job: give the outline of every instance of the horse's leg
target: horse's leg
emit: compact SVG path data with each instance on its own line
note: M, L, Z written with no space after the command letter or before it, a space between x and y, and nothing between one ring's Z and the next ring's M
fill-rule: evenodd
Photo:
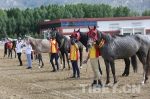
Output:
M148 66L149 65L145 62L147 62L147 57L149 56L145 57L144 55L140 54L140 52L138 52L136 53L139 58L139 59L143 65L143 75L141 84L144 84L146 80L145 78L148 78L146 77L147 75L146 70Z
M102 76L102 71L100 67L100 62L98 58L98 60L99 70Z
M109 67L109 61L105 59L104 60L106 68L107 78L106 82L105 87L109 86L110 81L109 74L109 70L110 72Z
M42 58L42 54L40 53L38 54L39 62L39 68L43 68L44 64ZM40 62L42 62L42 65L40 65Z
M148 64L146 62L146 57L144 57L143 60L143 79L141 83L142 84L146 83L147 78L148 79L146 71L148 66Z
M60 51L58 51L58 56L60 57L58 57L60 60L60 66L62 66L62 56Z
M14 47L15 57L16 59L16 49Z
M117 82L116 76L115 73L115 69L114 60L110 61L111 68L114 80L114 85L112 86L115 86Z
M80 56L80 70L82 67L82 61L83 57L82 56L83 52L83 48L81 48L80 50L79 48Z
M121 75L124 76L128 76L129 74L130 62L129 58L125 58L124 60L125 64L125 69L123 74Z
M148 79L148 76L150 73L149 74L150 70L150 52L149 50L147 57L147 66L146 71L145 82L145 84Z
M63 61L63 69L62 70L66 69L65 68L65 57L63 52L61 52Z
M40 52L40 59L42 63L41 69L42 67L43 69L44 63L42 58L42 54Z
M60 61L62 67L62 55L60 55Z
M68 65L68 69L70 70L70 66L69 61L68 52L65 52Z
M134 72L137 72L137 68L138 68L137 64L137 60L136 55L132 55L134 56L131 56L131 61Z

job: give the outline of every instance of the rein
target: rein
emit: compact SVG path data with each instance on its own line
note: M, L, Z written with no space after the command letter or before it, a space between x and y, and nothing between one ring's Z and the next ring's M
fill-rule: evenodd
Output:
M105 38L104 40L105 37L106 36L101 34L101 40L98 46L99 46L99 48L103 47L103 46L105 42ZM102 38L102 36L103 36L103 37Z

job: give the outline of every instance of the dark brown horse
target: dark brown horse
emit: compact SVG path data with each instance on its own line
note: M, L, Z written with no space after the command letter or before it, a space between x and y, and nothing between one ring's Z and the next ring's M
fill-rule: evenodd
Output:
M70 67L68 53L70 53L70 46L71 44L69 39L61 34L61 33L58 32L56 28L52 28L51 33L51 37L56 39L56 40L58 43L60 52L61 52L63 60L63 69L65 69L65 58L64 53L66 56L66 57L69 69L70 69ZM82 67L82 60L83 46L81 42L77 42L79 48L80 58L80 67Z

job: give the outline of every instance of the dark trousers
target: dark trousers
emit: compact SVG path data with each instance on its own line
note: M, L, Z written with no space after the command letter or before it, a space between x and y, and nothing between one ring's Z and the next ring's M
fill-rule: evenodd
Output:
M17 53L18 59L20 63L20 65L22 65L21 54L22 53Z
M57 70L59 70L58 61L58 57L57 53L52 53L51 56L50 61L54 71L55 69L56 71L55 66L53 62L53 60L54 58L57 66Z
M80 72L78 66L78 62L76 60L72 60L71 63L72 63L73 71L73 76L75 76L76 75L76 71L78 76L80 76Z
M12 59L12 49L9 49L8 59L10 56Z

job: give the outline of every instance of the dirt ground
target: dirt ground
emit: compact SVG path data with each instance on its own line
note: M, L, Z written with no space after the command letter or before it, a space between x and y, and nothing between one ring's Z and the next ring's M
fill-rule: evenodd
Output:
M130 66L130 75L127 77L122 77L121 74L123 73L124 67L124 61L122 60L117 60L115 61L116 69L116 75L118 82L118 86L116 87L112 87L113 81L112 73L110 71L110 86L108 87L96 88L91 88L89 85L92 83L93 79L93 73L89 62L88 61L88 65L83 65L83 69L80 69L81 74L81 78L79 79L74 79L68 78L73 75L72 74L72 70L68 70L68 66L66 66L66 70L57 72L49 72L52 70L52 66L49 62L49 58L48 54L43 54L43 59L45 64L44 68L38 68L38 64L36 60L33 61L33 67L31 70L25 69L27 68L27 64L26 55L22 53L23 66L18 66L19 62L17 58L14 58L14 52L13 55L13 59L8 59L7 57L3 58L3 50L1 47L0 52L0 99L150 99L150 80L148 80L148 84L142 85L140 83L142 79L142 71L143 71L141 63L138 62L138 67L139 65L138 72L133 74L133 70ZM100 57L101 66L103 73L102 78L102 82L104 86L106 79L106 72L104 63L102 58ZM86 56L86 55L85 51L84 54L84 60ZM86 70L86 66L87 68L88 66L87 71Z

